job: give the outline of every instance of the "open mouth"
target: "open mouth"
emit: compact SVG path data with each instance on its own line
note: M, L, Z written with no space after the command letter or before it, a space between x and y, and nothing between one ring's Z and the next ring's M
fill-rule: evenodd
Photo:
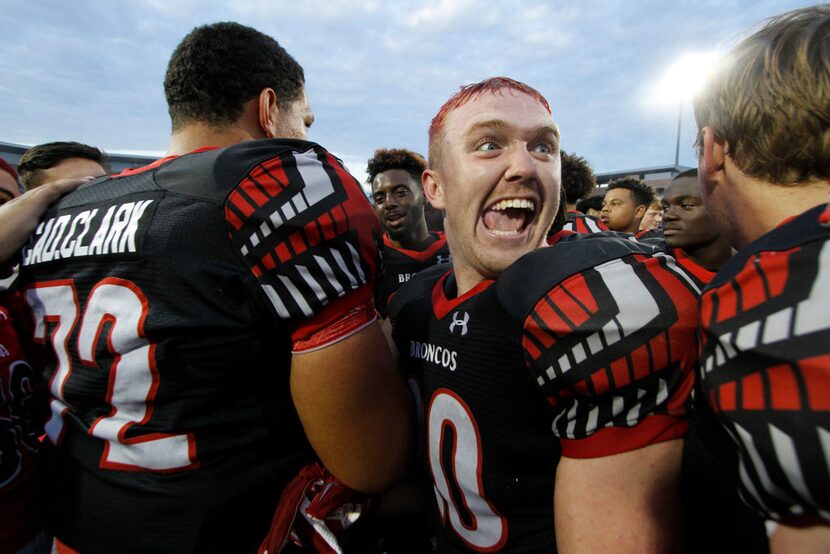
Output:
M534 219L536 210L534 201L527 199L505 199L487 207L484 211L482 220L488 231L497 236L519 236Z

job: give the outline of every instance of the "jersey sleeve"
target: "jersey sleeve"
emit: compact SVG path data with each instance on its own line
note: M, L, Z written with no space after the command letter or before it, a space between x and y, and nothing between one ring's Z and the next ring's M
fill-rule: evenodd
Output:
M535 381L553 411L553 432L561 440L563 455L575 458L600 457L633 450L652 444L684 436L687 428L686 420L693 383L693 367L697 359L696 322L698 296L684 284L671 266L657 257L638 255L614 259L571 276L555 285L537 301L524 321L522 342L526 360Z
M274 315L289 326L295 351L305 351L331 344L369 324L376 318L371 292L379 270L380 223L358 183L334 156L317 145L306 143L308 148L283 149L273 157L255 165L226 198L225 215L231 239L260 286Z

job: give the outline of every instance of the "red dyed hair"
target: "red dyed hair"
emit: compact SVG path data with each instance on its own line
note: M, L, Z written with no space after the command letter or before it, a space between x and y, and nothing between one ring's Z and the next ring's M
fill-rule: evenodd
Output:
M476 83L461 86L459 91L454 95L441 107L436 115L432 120L429 130L429 152L431 165L437 156L433 146L437 139L443 132L445 121L450 112L462 106L486 92L494 94L503 94L503 89L514 90L529 95L543 105L550 115L551 109L545 97L535 89L525 84L507 77L492 77Z
M0 158L0 170L7 172L9 174L16 180L18 179L17 173L11 165L2 158Z

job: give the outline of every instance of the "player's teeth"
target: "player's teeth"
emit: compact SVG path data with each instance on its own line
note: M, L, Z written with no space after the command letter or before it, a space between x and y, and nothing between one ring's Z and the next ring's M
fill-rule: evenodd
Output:
M496 235L501 236L509 236L518 235L520 231L505 231L494 229L490 230L490 232Z
M525 199L507 199L499 202L491 208L497 210L502 210L510 208L516 208L527 209L534 212L534 207L533 203L529 200Z

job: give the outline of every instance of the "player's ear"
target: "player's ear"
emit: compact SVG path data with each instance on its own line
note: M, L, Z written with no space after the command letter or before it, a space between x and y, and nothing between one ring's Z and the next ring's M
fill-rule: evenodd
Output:
M643 205L640 205L636 208L635 213L635 218L637 218L642 219L644 216L647 210L647 206Z
M724 168L725 158L728 154L728 144L724 139L717 137L713 128L708 126L702 128L703 137L703 141L702 157L704 162L703 167L708 181L715 181L718 173L722 172Z
M422 175L422 184L425 197L434 208L441 210L445 209L444 190L444 185L441 181L441 176L433 169L426 169Z
M269 138L280 138L276 136L277 124L277 120L280 115L275 91L271 88L265 88L260 93L258 99L258 116L259 124L265 134Z

